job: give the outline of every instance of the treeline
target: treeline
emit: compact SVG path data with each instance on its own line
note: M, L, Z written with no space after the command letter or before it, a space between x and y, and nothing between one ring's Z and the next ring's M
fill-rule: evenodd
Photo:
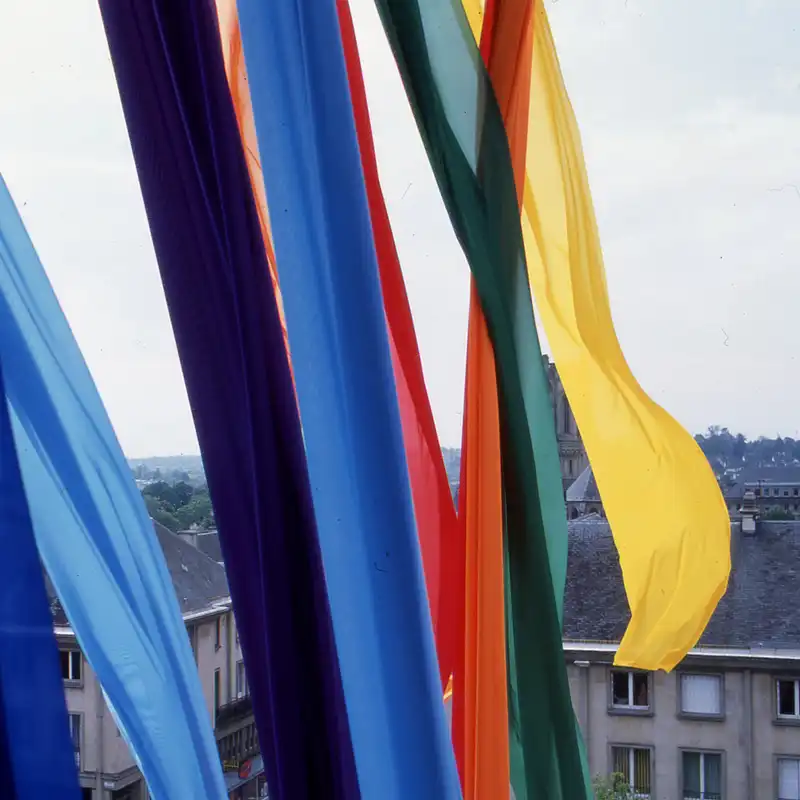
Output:
M734 434L727 427L711 426L705 434L698 434L695 438L711 464L716 474L721 475L727 470L748 466L791 466L800 464L800 440L778 435L774 438L762 437L750 441L740 433Z
M173 484L165 481L156 481L145 486L141 491L151 518L163 525L173 532L192 529L201 530L213 530L216 526L213 511L207 486L195 487L184 481L179 481Z

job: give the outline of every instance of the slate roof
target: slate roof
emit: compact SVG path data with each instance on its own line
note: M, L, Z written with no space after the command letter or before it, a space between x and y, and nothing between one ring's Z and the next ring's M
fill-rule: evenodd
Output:
M735 483L724 490L725 496L731 499L739 499L743 497L746 484L751 486L759 484L770 486L775 485L795 485L800 486L800 466L755 466L743 468L737 476Z
M211 531L197 531L196 538L197 548L212 560L219 563L223 562L223 558L217 530Z
M589 464L568 488L566 492L566 502L599 502L601 499L593 473L591 466Z
M743 648L798 649L800 643L800 522L761 521L754 536L744 536L737 524L732 531L732 569L727 592L720 602L699 644ZM616 551L608 523L595 517L588 517L569 523L569 554L565 606L564 636L566 640L594 642L619 642L630 617Z
M211 607L216 602L229 597L229 591L224 568L202 552L161 525L154 522L155 531L162 549L178 600L183 614L200 611ZM45 573L45 582L54 625L60 626L69 625L68 621L49 577Z

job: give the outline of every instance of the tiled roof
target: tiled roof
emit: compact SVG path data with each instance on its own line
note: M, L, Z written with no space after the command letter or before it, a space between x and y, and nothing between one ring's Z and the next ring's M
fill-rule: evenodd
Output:
M800 486L800 466L755 466L743 468L739 473L734 484L724 490L725 496L731 499L739 499L743 497L746 485L752 486L757 484L768 485L786 484Z
M728 588L700 641L701 645L756 648L767 647L779 649L800 647L800 616L797 612L800 599L800 522L760 522L756 535L744 536L738 526L734 526L732 537L732 569ZM604 521L582 519L569 524L569 553L565 608L564 635L566 639L580 641L619 641L628 623L629 613L616 550L608 524ZM642 534L647 535L645 519Z
M183 614L201 611L214 605L215 602L228 597L229 591L224 569L221 565L187 542L161 525L154 522L154 528L163 552L181 610ZM57 626L67 625L68 621L49 577L45 574L45 582L54 622Z

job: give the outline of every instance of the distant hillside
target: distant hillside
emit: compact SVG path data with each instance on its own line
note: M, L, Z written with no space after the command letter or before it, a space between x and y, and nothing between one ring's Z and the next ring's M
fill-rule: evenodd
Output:
M205 484L205 474L202 460L199 455L179 455L175 456L157 456L127 460L135 477L140 486L153 482L163 481L169 484L184 482L194 486L200 486Z
M698 434L695 438L718 476L735 471L745 466L751 467L794 466L800 464L800 440L778 435L774 438L763 437L753 440L749 440L741 434L732 433L727 427L711 426L705 434Z

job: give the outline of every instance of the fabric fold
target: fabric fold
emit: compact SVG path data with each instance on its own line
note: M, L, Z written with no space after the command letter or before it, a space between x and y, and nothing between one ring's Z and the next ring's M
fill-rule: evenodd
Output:
M460 794L452 751L448 740L432 629L412 504L374 244L340 33L334 0L300 0L290 3L264 3L259 0L238 0L239 15L295 377L345 696L360 787L364 797L398 798L415 797L457 798Z
M698 640L726 588L730 565L730 524L726 507L710 466L693 438L643 391L627 365L613 326L601 249L576 121L562 78L544 4L536 2L534 34L522 227L531 285L552 352L587 451L620 557L632 618L616 655L616 663L648 669L673 669ZM641 518L650 520L646 537L641 534Z
M523 252L516 187L503 119L463 9L447 0L376 0L435 174L455 230L470 263L493 344L497 369L505 498L508 597L505 611L509 620L509 723L524 755L523 775L513 786L517 800L535 796L585 798L588 792L580 751L580 739L571 704L561 643L561 620L566 564L566 525L552 413L535 325Z
M224 67L216 18L209 2L183 7L166 0L101 0L101 8L143 195L215 511L271 798L357 798L359 796L297 408L264 241Z
M156 800L188 796L217 800L225 794L221 767L186 630L156 534L85 363L7 189L0 180L0 354L14 438L26 495L37 499L29 506L38 550L83 651L102 684L120 728Z
M458 522L427 392L408 297L380 183L363 77L348 0L336 0L356 128L379 270L408 469L438 658L441 684L443 692L454 668L456 616L461 610L453 582L455 577L450 561L453 549L461 546Z

